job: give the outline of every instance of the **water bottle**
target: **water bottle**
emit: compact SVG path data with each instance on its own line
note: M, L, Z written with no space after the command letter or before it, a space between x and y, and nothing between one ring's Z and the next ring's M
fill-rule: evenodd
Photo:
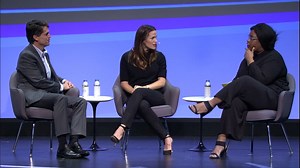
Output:
M82 86L82 96L85 97L89 96L89 90L88 81L86 80L84 80Z
M95 80L94 85L94 95L95 97L99 97L100 95L100 81L99 80Z
M210 80L206 80L204 87L204 97L210 97L211 95L211 85Z

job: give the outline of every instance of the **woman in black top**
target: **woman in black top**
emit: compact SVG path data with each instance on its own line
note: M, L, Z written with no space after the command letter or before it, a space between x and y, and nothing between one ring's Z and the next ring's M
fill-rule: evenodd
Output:
M165 101L162 93L166 82L166 60L164 55L160 52L156 50L157 46L157 33L155 27L148 25L143 25L136 31L134 46L131 50L123 54L120 63L120 80L122 89L126 91L126 94L130 97L126 103L126 109L122 118L121 123L111 138L112 142L118 143L122 137L125 130L131 127L133 121L136 115L138 115L144 119L154 130L160 138L164 140L164 155L170 155L172 151L172 138L164 128L161 122L151 108L151 106L164 105Z
M226 153L226 139L241 140L243 135L244 124L247 116L247 111L265 109L270 109L277 110L278 99L280 92L289 89L286 77L287 73L287 69L284 61L279 52L274 49L275 44L277 40L277 33L268 25L264 23L260 23L250 28L250 33L247 42L247 47L244 56L234 80L217 93L212 100L189 106L190 110L195 113L204 115L210 112L216 105L223 110L221 118L221 129L218 135L215 147L209 157L212 159L218 159Z

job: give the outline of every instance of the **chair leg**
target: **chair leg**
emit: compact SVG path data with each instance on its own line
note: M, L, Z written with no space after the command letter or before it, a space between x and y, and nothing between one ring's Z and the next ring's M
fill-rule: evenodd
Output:
M270 157L273 157L272 150L271 138L270 127L269 123L267 123L268 139L270 153Z
M251 123L251 137L250 150L250 155L253 155L253 148L254 134L254 123Z
M281 127L285 137L287 143L290 151L290 154L293 154L293 152L288 139L285 129L282 123L280 123Z
M30 152L30 157L32 157L33 146L34 136L35 126L35 122L33 122L32 125L32 130L31 139Z
M162 141L158 136L159 148L160 150L162 147Z
M123 137L123 139L121 143L121 148L124 153L126 153L127 148L128 144L128 140L130 132L130 129L126 129L128 130L125 130Z
M50 121L50 150L53 150L53 142L52 144L53 140L53 121Z
M20 124L17 135L15 142L13 146L12 152L15 152L18 141L21 130L24 122L23 120Z

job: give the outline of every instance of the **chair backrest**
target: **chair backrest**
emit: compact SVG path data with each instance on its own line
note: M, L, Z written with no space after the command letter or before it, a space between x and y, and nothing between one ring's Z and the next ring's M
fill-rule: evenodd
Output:
M166 102L167 105L170 105L171 109L172 109L170 115L176 114L175 113L177 109L179 98L180 93L180 89L179 88L174 86L167 80L166 83L164 90L164 95ZM116 79L114 84L113 87L114 102L115 104L116 110L119 116L123 116L122 115L125 109L124 104L125 104L127 100L127 96L124 90L121 88L120 83L120 78L119 75Z
M26 116L25 105L25 98L24 94L22 90L17 88L17 76L18 74L16 70L15 72L13 72L10 78L9 85L11 100L12 105L14 114L15 114L16 118L20 119L24 119L27 120L28 118L27 114Z
M276 117L274 121L275 122L280 122L284 121L288 119L291 112L293 102L294 98L295 90L295 80L292 74L288 73L287 76L287 80L289 83L289 91L285 91L281 92L279 96L277 112Z

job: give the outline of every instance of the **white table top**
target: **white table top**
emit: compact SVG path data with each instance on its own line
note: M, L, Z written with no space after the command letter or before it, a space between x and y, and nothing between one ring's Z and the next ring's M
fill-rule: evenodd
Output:
M81 97L88 101L93 102L104 102L109 101L113 99L113 97L107 96L84 96L86 97L80 96Z
M208 101L212 99L213 99L213 97L209 97L199 96L190 96L188 97L183 97L182 99L189 102L199 102Z

